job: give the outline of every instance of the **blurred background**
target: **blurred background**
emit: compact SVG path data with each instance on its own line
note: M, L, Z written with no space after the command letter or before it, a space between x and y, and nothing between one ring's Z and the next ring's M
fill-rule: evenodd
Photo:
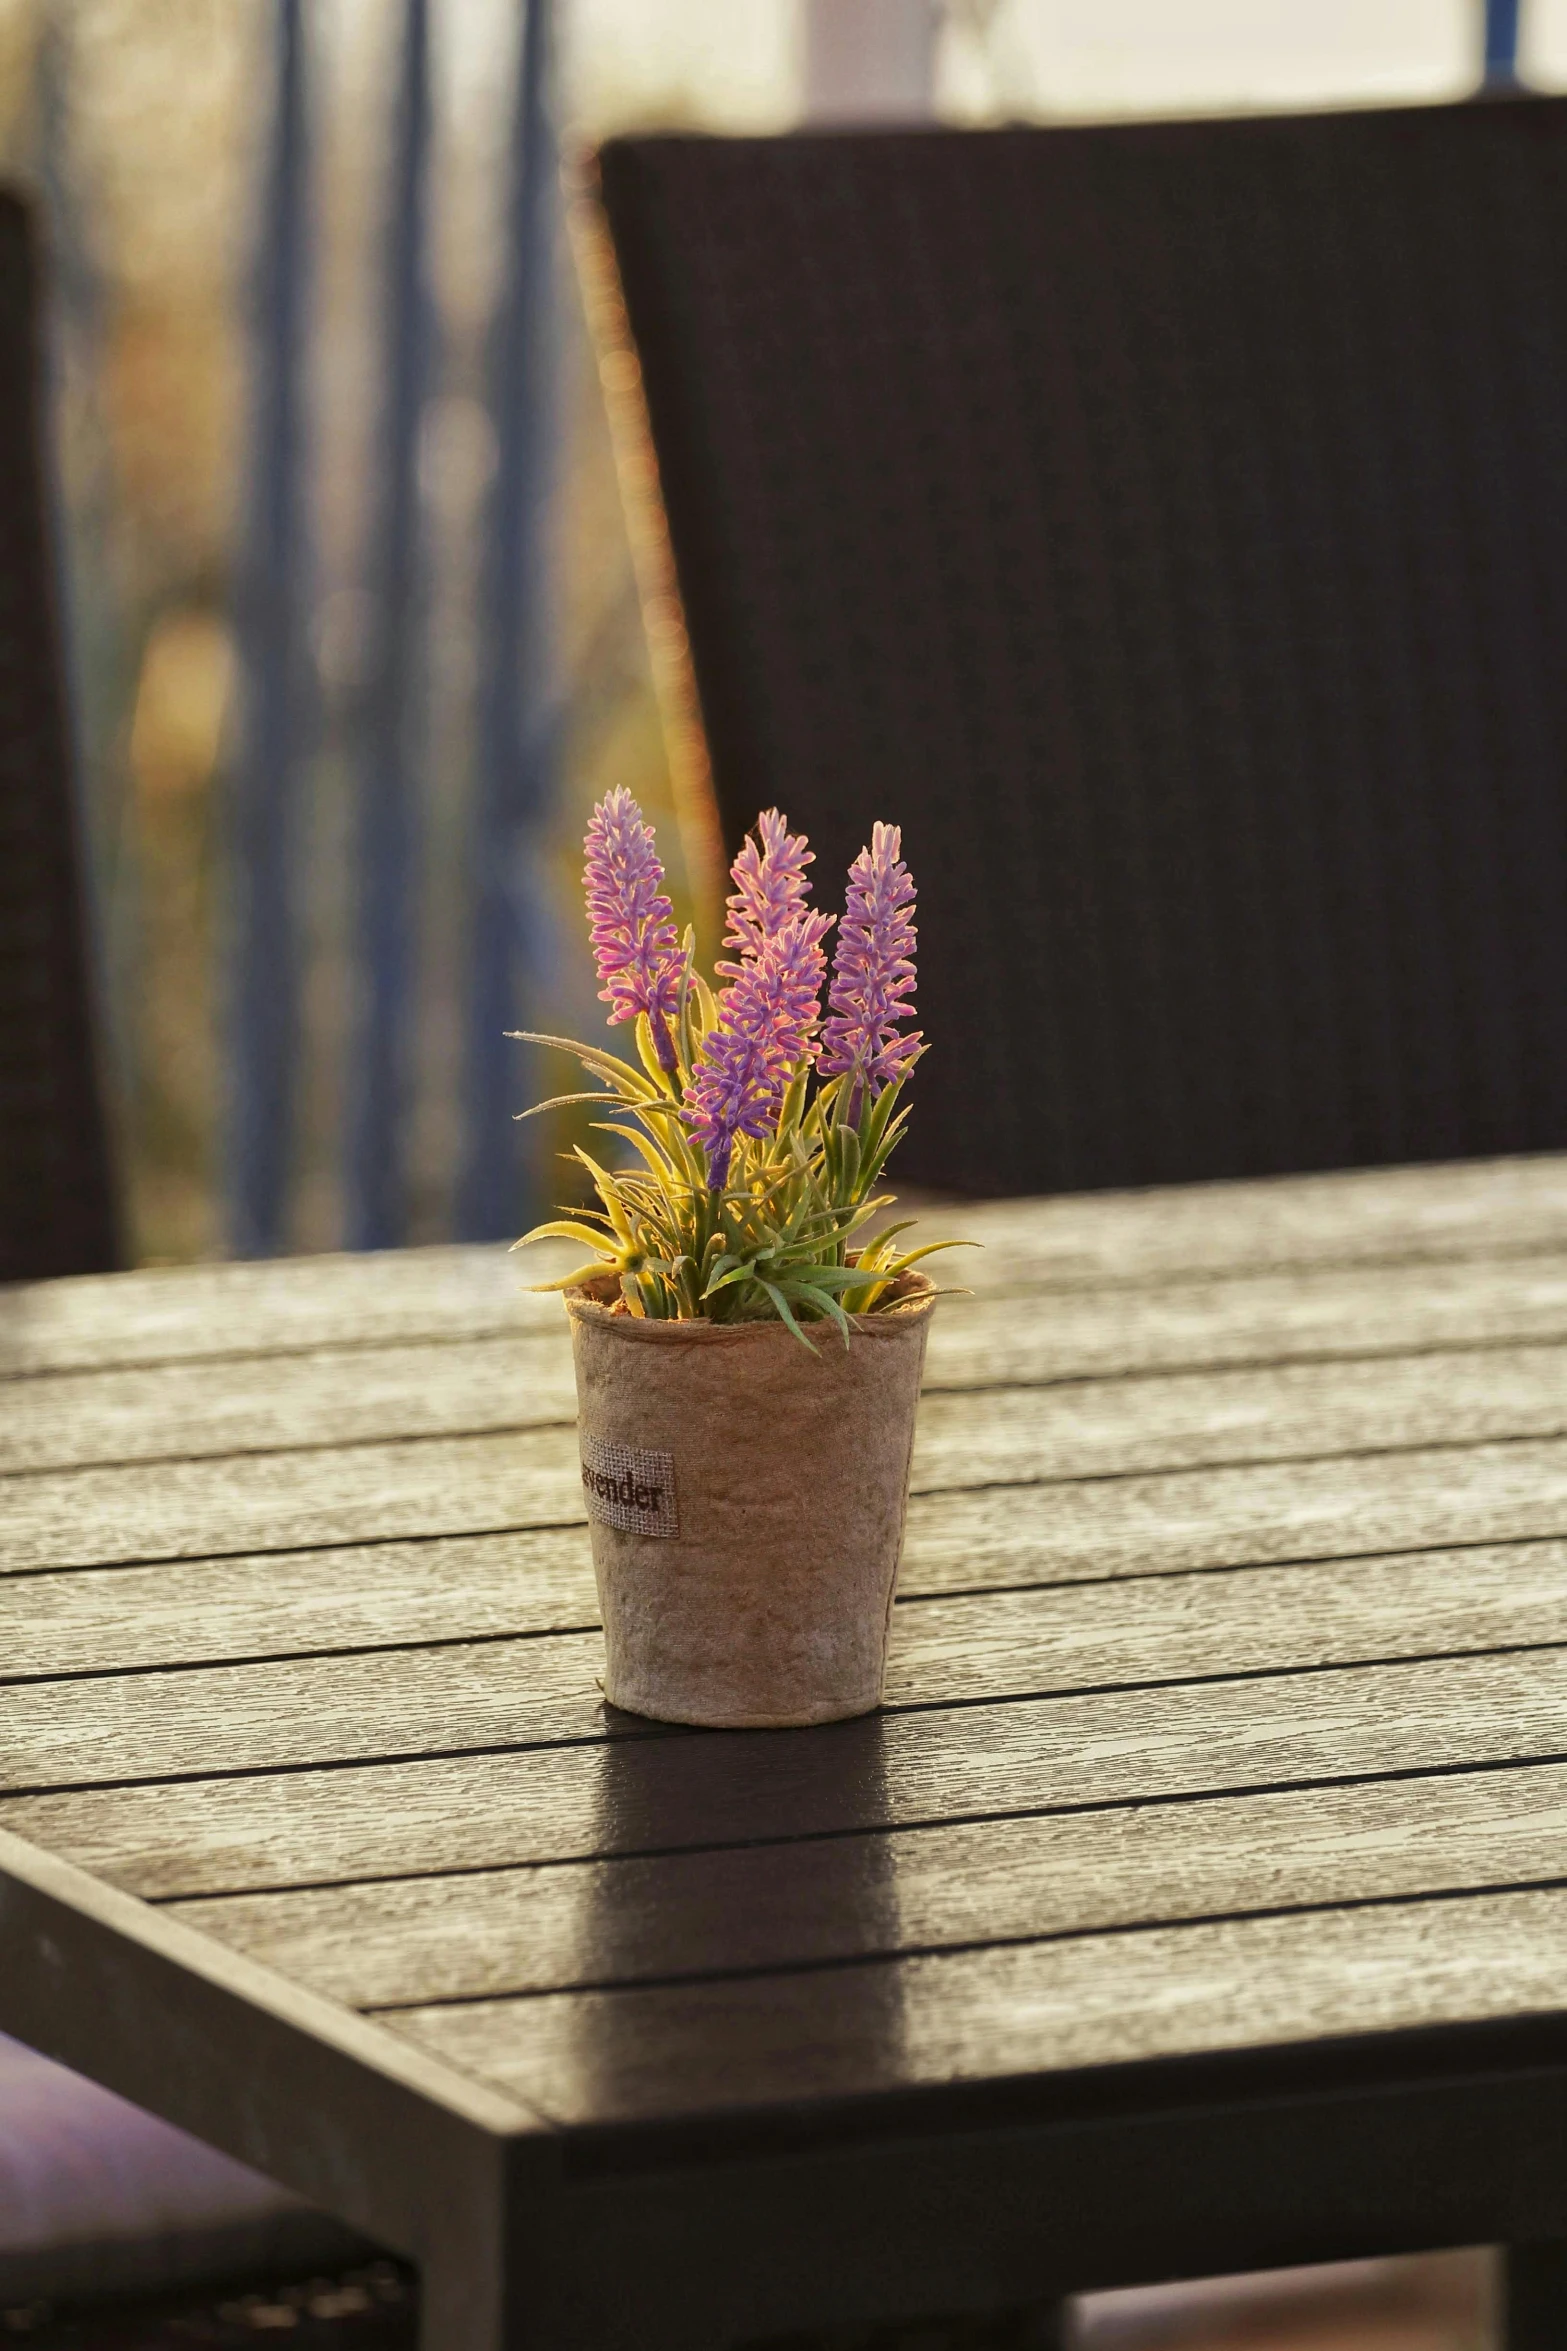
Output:
M0 0L0 173L35 190L47 225L52 399L77 746L130 1255L143 1262L508 1234L571 1184L557 1157L573 1130L514 1127L511 1113L570 1072L500 1036L506 1026L597 1032L598 1007L575 892L589 803L625 783L657 824L680 911L713 940L716 881L705 809L669 772L650 651L676 622L653 595L646 631L604 404L625 361L596 356L570 215L592 143L624 130L780 131L807 121L929 119L969 124L1449 99L1470 91L1513 70L1514 8L1468 0L540 0L126 0L122 0ZM1567 88L1567 0L1526 0L1516 31L1516 73L1537 88Z

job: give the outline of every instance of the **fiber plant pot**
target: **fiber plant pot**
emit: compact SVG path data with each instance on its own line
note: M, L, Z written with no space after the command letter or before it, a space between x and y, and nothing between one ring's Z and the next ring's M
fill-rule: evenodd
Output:
M583 1485L607 1644L606 1698L616 1706L659 1720L710 1727L786 1727L860 1716L879 1705L906 1506L918 1394L934 1290L922 1274L904 1274L887 1308L852 1318L848 1347L834 1324L811 1324L813 1353L780 1322L655 1321L631 1316L606 1283L567 1292L578 1394Z

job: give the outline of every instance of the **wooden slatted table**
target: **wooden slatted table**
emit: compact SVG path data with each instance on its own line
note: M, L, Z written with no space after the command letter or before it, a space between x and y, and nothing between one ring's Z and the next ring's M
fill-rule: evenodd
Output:
M955 1220L988 1244L933 1330L886 1712L863 1723L789 1734L684 1734L604 1712L562 1313L500 1252L457 1250L65 1281L0 1296L0 2024L298 2189L423 2264L428 2344L698 2351L886 2317L1020 2305L1099 2285L1465 2241L1547 2246L1567 2234L1567 1158L982 1208Z

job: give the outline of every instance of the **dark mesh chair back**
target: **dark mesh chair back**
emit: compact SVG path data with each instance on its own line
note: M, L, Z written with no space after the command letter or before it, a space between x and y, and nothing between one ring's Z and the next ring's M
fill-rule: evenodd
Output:
M71 773L45 501L42 447L38 264L27 212L16 198L0 190L0 1281L109 1269L118 1262L115 1207L95 1056Z
M898 1165L906 1181L992 1192L1152 1182L1567 1147L1567 103L1530 101L1310 118L1016 131L639 139L605 148L602 187L644 385L722 818L731 846L760 804L780 803L837 875L876 817L900 820L921 892L922 1113Z

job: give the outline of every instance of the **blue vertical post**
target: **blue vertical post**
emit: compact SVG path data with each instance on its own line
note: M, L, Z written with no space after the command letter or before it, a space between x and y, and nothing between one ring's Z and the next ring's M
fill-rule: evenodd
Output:
M472 953L466 1022L465 1133L455 1221L460 1238L489 1239L513 1235L528 1218L526 1166L515 1116L528 1076L526 1064L504 1033L521 1025L529 970L541 953L533 907L539 824L549 795L553 724L548 710L546 536L552 474L554 319L552 278L556 161L548 104L550 0L529 0L519 51L510 169L507 260L491 355L490 393L498 459L486 522L472 862Z
M348 1241L356 1249L389 1248L404 1238L411 981L416 927L412 885L417 817L415 729L419 713L420 583L418 440L427 379L430 328L426 262L426 185L431 113L428 0L404 0L400 89L387 221L383 395L369 582L373 611L358 729L359 933L364 1012L354 1058L352 1119L348 1153Z
M1517 85L1518 67L1520 0L1484 0L1485 13L1484 34L1484 82L1488 89L1506 89Z
M295 823L302 770L309 750L312 695L307 651L308 547L304 519L304 425L302 405L309 238L309 136L302 0L275 0L276 75L255 296L254 396L248 511L238 610L243 710L229 837L234 918L228 1018L231 1091L228 1142L231 1242L237 1256L272 1255L283 1240L292 1142L298 1027L299 959L294 918Z

